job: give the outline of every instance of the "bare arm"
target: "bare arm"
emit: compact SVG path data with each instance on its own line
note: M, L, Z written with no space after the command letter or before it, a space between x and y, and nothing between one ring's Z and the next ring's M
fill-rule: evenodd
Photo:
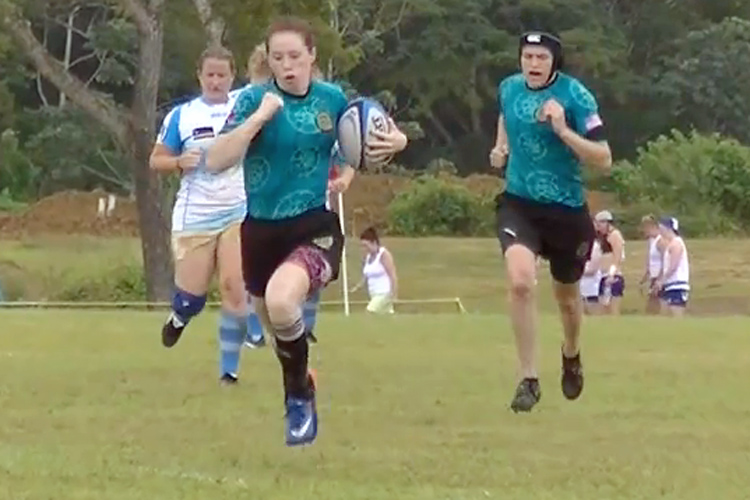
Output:
M336 180L341 182L345 188L341 191L343 192L347 190L350 185L356 174L356 170L349 165L344 165L340 172L339 176Z
M619 230L614 230L609 234L607 239L610 244L612 248L612 253L613 257L612 266L615 270L615 273L609 273L611 274L616 274L620 269L621 264L623 260L624 248L624 240Z
M179 160L179 156L174 154L169 148L162 144L155 144L149 159L149 165L151 169L159 171L172 172L180 170Z
M498 118L496 137L496 142L494 147L490 154L490 162L492 167L495 168L501 169L506 166L508 155L508 141L507 132L504 123L504 119L501 113Z
M283 99L278 95L272 92L266 92L256 109L253 104L253 97L248 94L241 94L224 128L231 131L221 135L211 144L206 153L206 169L210 171L220 171L238 164L244 157L251 142L257 135L265 124L274 117L277 111L283 107Z
M595 109L574 106L573 111L575 118L573 127L566 121L565 110L555 99L549 99L542 107L539 114L540 120L549 122L555 132L583 163L608 172L612 164L612 155L609 145L602 137L604 125Z
M647 250L645 256L645 265L644 272L641 278L640 283L646 283L650 276L650 245L647 241Z
M495 147L507 146L508 142L507 132L504 123L504 117L501 113L498 118L496 136L496 140Z
M351 293L353 293L360 289L366 283L367 279L365 275L363 274L359 282L353 286L350 290ZM362 260L362 267L364 267L365 261L367 258L366 254L365 256Z
M672 275L676 272L683 254L683 249L682 245L676 244L670 244L666 250L670 258L670 264L668 268L662 272L662 279L663 279Z
M201 150L197 148L185 151L180 155L175 154L170 148L160 143L156 143L149 160L150 168L157 171L166 172L183 171L195 168L199 165L203 154Z
M568 127L564 127L558 134L561 139L566 145L572 149L582 162L586 164L604 171L609 171L612 165L612 156L610 148L606 141L593 141L585 138Z
M385 250L381 258L381 261L386 272L389 277L391 284L391 294L394 299L398 296L398 282L396 268L393 257L389 251Z
M246 121L230 132L219 136L208 148L206 154L206 169L212 171L220 171L235 165L243 159L251 142L258 134L267 120L260 112L260 110L252 114Z
M599 269L601 265L601 255L596 255L590 260L586 264L584 270L584 276L594 276Z
M350 290L351 293L353 293L357 291L364 285L366 281L366 277L363 276L360 280L360 281L355 284Z
M180 115L181 107L179 106L170 111L165 118L149 159L149 165L151 169L166 173L191 169L198 166L202 157L202 153L200 149L195 148L184 150L184 142L180 132Z

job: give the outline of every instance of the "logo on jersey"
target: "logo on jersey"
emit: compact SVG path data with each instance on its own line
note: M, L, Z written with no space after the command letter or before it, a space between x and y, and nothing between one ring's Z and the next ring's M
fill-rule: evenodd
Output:
M212 127L200 127L192 130L192 137L194 140L212 138L215 136L214 131Z
M313 244L318 247L324 250L328 250L332 247L333 243L333 236L326 236L313 240Z
M330 115L326 112L322 112L317 115L317 124L320 129L325 132L329 132L329 131L333 130L333 123Z
M598 113L594 113L586 119L585 124L586 131L590 131L598 127L603 126L603 122L601 118Z

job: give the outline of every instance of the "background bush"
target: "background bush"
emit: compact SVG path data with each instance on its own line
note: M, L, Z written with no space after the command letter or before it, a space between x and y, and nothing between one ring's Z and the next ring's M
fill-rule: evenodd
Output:
M744 233L750 228L750 149L737 141L716 135L684 134L674 130L669 136L661 136L638 151L637 159L632 163L626 161L615 164L610 185L621 208L620 214L626 226L630 226L648 212L671 215L678 218L690 237L725 235Z
M389 206L388 211L389 233L393 235L422 236L487 236L492 234L494 223L493 203L490 198L472 192L468 188L445 177L423 176L413 181L409 188L398 193Z

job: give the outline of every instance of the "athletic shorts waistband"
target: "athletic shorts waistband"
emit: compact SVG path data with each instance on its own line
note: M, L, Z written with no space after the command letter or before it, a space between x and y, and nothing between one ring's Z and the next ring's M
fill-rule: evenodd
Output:
M497 199L504 199L512 203L534 209L550 209L570 212L571 213L588 212L588 207L586 203L579 206L572 206L559 203L545 203L534 200L503 191L497 197Z
M248 213L245 220L254 224L271 225L280 225L292 223L308 217L318 215L327 212L332 212L324 205L309 209L297 215L290 217L275 219L266 219L253 217Z

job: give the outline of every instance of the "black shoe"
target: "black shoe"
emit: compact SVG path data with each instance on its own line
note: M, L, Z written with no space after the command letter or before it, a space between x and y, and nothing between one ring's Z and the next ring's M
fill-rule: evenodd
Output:
M511 404L511 409L515 412L529 412L539 401L541 397L541 392L538 379L534 378L524 378L518 385L514 398Z
M575 357L567 358L563 353L562 358L562 370L561 385L564 396L569 400L574 400L578 398L583 390L584 382L583 372L579 352Z
M311 330L309 330L305 332L306 337L309 343L313 344L317 344L318 343L318 339L317 338Z
M162 343L165 347L169 348L175 345L179 340L186 325L173 313L171 313L162 329Z
M224 385L234 385L238 383L238 378L234 375L229 373L225 373L220 379L221 384Z

